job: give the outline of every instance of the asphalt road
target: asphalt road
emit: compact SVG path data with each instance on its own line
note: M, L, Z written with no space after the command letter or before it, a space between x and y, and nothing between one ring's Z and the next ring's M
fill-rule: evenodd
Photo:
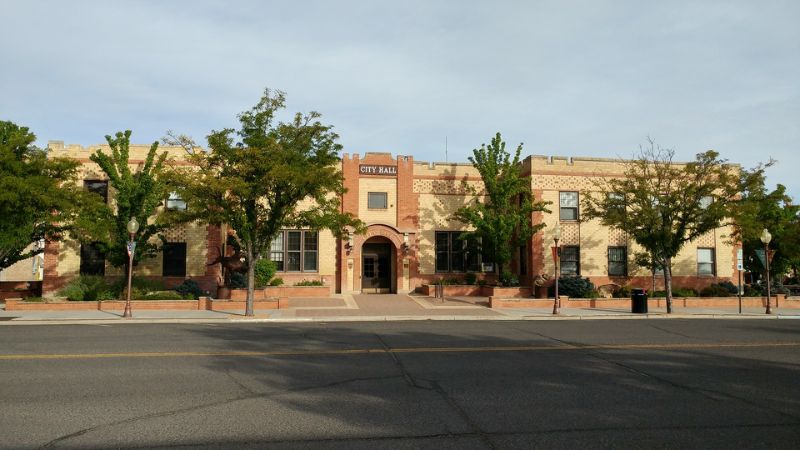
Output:
M444 449L497 448L798 448L800 441L800 320L596 320L532 322L416 322L273 324L258 323L170 325L160 324L0 326L0 448L118 448L137 447L224 448L359 448L368 449L427 448Z

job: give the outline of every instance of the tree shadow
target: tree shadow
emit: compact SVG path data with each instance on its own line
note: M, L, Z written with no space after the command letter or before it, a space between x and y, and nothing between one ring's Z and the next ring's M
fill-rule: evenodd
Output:
M581 333L558 332L558 324L507 323L499 326L408 322L387 327L382 323L349 325L266 326L198 328L196 332L218 352L285 352L281 354L254 356L219 356L207 360L207 368L227 374L242 390L245 399L264 402L259 414L278 438L299 439L297 430L281 419L284 414L314 430L335 423L347 428L349 436L395 436L473 433L551 433L573 429L622 430L627 428L656 429L691 427L701 434L703 428L755 423L800 423L800 386L796 382L800 369L795 364L762 359L759 349L654 348L594 347L595 342L576 339ZM636 325L618 321L603 321L602 329L624 331ZM623 333L606 340L617 344L640 342ZM674 334L665 343L685 344L687 340ZM504 351L500 348L532 346L530 351ZM441 351L447 347L459 349L488 349L484 351ZM562 347L574 341L570 349L548 351L543 348ZM589 326L578 324L577 328L587 330Z

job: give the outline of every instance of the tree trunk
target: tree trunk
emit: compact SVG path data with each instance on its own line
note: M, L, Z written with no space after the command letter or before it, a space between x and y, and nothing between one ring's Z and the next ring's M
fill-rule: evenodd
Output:
M666 293L667 313L670 314L672 313L672 288L671 284L672 280L671 267L671 257L667 257L665 260L664 269L665 287Z
M652 277L652 293L655 293L656 289L656 281L657 283L656 271L654 267L651 271Z
M254 317L254 288L255 284L254 277L255 264L254 257L253 246L252 242L248 240L246 243L247 261L248 266L247 271L248 289L247 287L246 305L245 316Z

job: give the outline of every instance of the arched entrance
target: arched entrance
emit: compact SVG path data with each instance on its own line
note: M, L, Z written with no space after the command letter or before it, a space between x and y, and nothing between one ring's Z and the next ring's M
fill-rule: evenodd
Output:
M389 293L396 292L396 250L394 245L390 239L382 236L373 236L366 240L362 246L361 253L361 288L362 293Z

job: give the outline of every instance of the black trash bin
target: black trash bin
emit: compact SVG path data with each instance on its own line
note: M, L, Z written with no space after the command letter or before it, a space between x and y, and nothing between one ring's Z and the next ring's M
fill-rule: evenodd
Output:
M648 306L647 301L648 297L646 291L640 288L634 288L631 295L632 303L631 309L632 313L648 313Z

